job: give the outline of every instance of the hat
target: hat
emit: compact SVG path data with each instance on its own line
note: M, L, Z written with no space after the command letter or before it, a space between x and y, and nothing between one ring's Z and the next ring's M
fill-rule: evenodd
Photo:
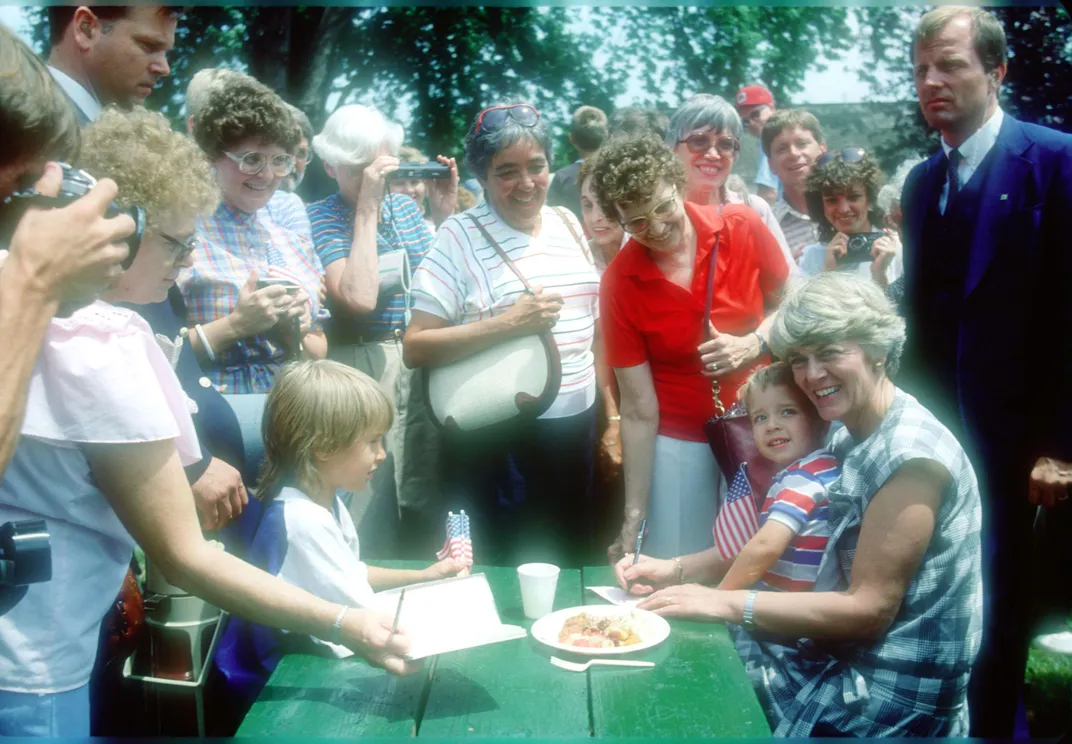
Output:
M742 88L737 92L735 100L737 109L747 106L768 105L774 106L774 98L768 89L761 85L751 85Z

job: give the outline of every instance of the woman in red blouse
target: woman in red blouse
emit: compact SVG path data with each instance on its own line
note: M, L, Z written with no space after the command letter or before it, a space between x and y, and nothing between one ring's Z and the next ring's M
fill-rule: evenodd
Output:
M607 552L613 561L634 546L641 519L649 520L643 553L667 559L713 547L712 525L726 487L704 436L703 424L714 412L711 379L720 381L720 399L728 408L749 372L767 359L766 337L789 267L780 246L755 211L743 205L700 205L684 202L685 173L683 165L657 137L616 140L604 146L592 171L593 190L605 213L616 216L631 238L603 275L600 292L600 310L607 362L615 370L621 394L621 433L626 490L626 508L620 536ZM711 317L703 318L710 255L720 234Z

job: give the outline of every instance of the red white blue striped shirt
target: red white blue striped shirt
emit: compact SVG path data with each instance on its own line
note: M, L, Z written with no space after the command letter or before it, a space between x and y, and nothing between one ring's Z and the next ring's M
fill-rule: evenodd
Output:
M800 459L776 475L769 490L760 515L760 528L770 519L785 525L795 533L788 548L762 579L760 587L784 591L811 591L818 577L821 560L831 533L828 517L827 489L840 475L840 468L836 459L828 450L822 449Z

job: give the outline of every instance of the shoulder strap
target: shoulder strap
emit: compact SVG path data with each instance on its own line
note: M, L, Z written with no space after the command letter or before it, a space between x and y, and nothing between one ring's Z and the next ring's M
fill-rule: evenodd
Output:
M594 258L586 242L576 232L571 221L565 211L563 207L555 206L553 210L565 224L573 238L580 246L584 255L589 263L594 265Z
M483 236L493 247L508 267L519 279L527 292L533 293L530 284L494 238L490 234L487 230L472 214L466 213L466 215L470 220L479 230Z
M715 278L717 259L722 231L721 227L716 236L716 240L710 256L709 272L706 291L705 305L703 319L703 334L704 338L709 338L709 334L708 330L713 300L713 287ZM718 213L721 215L721 208Z

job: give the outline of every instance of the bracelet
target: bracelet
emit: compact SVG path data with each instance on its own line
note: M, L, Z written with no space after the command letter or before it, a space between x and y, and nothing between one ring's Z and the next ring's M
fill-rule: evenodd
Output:
M201 324L196 324L194 327L204 349L210 361L216 362L216 356L204 332Z
M611 416L607 417L608 422L620 422L622 417L620 416L622 415L615 415Z
M684 584L684 569L680 557L675 557L672 559L677 566L678 570L678 584Z
M343 645L341 633L342 622L346 613L350 608L344 605L341 608L332 626L330 639L333 644L338 645Z

